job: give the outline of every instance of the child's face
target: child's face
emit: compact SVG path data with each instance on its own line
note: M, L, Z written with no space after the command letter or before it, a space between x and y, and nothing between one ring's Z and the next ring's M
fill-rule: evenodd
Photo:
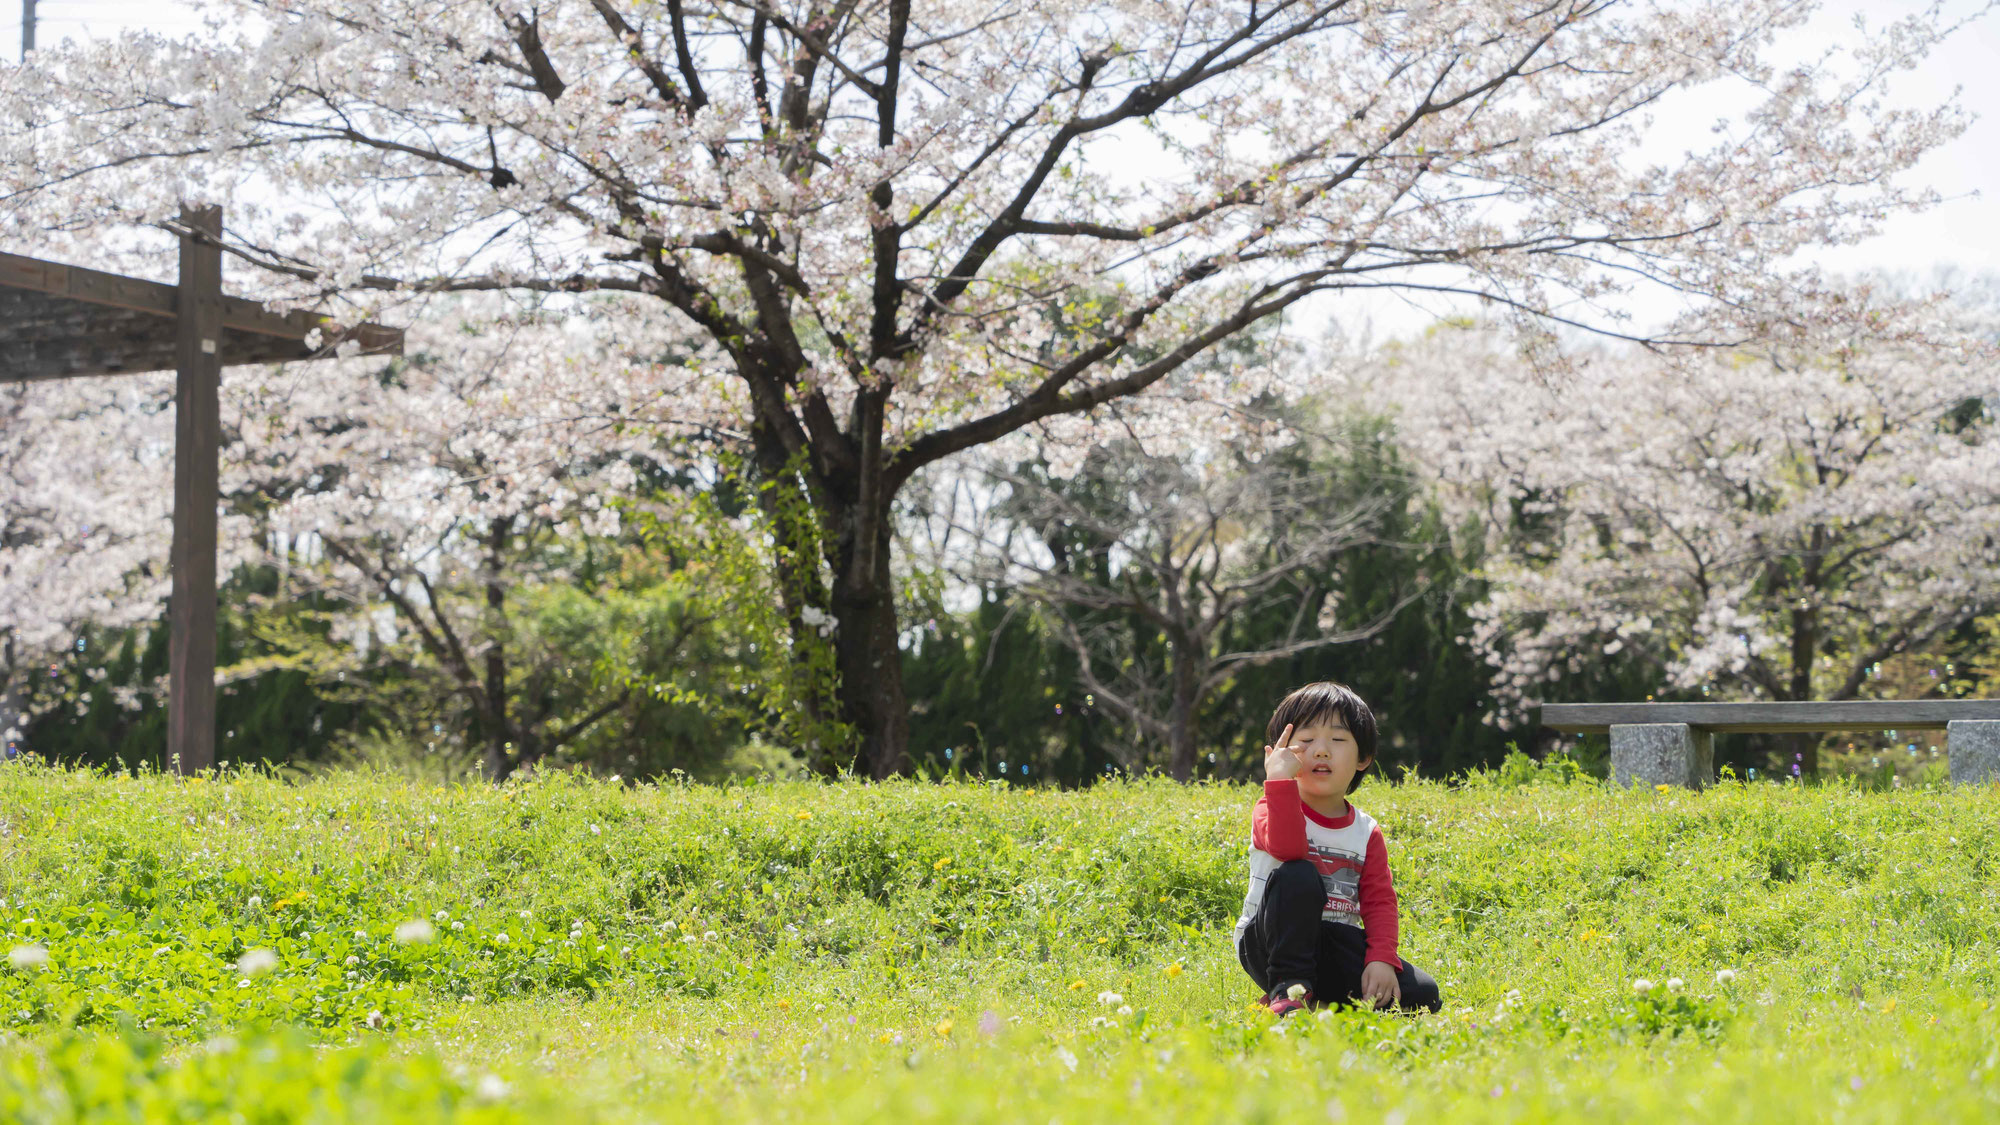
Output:
M1294 730L1292 744L1301 764L1297 779L1302 797L1310 801L1343 799L1355 774L1370 763L1359 758L1358 747L1352 735L1338 716Z

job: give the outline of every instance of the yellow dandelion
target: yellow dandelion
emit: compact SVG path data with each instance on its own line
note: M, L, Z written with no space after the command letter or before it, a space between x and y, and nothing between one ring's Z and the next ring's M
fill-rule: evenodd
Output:
M1886 1013L1894 1011L1897 1006L1898 1001L1892 997L1884 1000L1881 1006L1881 1012Z
M953 1022L949 1017L941 1020L935 1025L934 1030L937 1035L948 1039L951 1034L953 1026Z
M1172 963L1165 967L1164 971L1164 975L1170 979L1178 977L1184 971L1183 966L1179 963Z
M1672 787L1669 783L1660 783L1655 786L1657 792L1666 793L1670 791Z
M941 870L950 865L952 861L951 857L947 856L939 859L933 864L934 870Z
M795 813L795 819L802 821L809 821L813 819L813 814L809 811L802 811Z
M1081 979L1072 981L1067 988L1072 991L1081 990L1088 987L1087 983Z
M1097 944L1108 944L1110 938L1106 937L1101 937L1097 939Z
M790 1003L788 999L779 999L776 1005L782 1010L789 1010L790 1006Z
M1588 942L1593 940L1598 936L1598 932L1593 928L1586 928L1579 937L1579 941L1584 942Z
M878 1042L884 1044L890 1043L892 1039L892 1033L885 1031L878 1036Z

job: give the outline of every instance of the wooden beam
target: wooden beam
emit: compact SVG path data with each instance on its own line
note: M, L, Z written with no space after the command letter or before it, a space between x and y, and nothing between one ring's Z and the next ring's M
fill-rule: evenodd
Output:
M177 315L176 287L143 279L0 252L0 286L34 291L85 303L149 313L171 320ZM301 310L279 313L266 309L261 303L243 298L225 296L221 298L223 326L231 330L301 340L313 327L331 323L326 317Z
M2000 700L1886 700L1825 702L1817 701L1759 702L1548 704L1540 709L1540 724L1569 733L1606 733L1612 725L1678 723L1716 733L1790 733L1843 730L1942 730L1951 721L2000 719Z
M175 286L0 252L0 286L29 290L89 303L150 313L167 318L176 316Z
M6 295L7 328L0 336L18 340L23 332L33 338L0 355L0 382L130 373L171 368L176 360L178 299L175 286L0 252L0 294ZM336 346L350 340L360 345L360 354L402 355L405 334L399 329L368 323L346 327L326 316L301 310L278 314L249 299L222 296L218 359L223 366L332 358ZM307 347L305 341L317 329L320 347Z
M176 433L171 571L168 763L184 777L215 765L216 703L215 694L217 509L219 498L219 356L222 325L220 207L182 208L181 219L191 230L209 233L214 241L181 237L177 315Z

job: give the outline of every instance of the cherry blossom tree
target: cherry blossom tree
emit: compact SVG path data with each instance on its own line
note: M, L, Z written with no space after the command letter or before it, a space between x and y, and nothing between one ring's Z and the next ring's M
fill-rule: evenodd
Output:
M171 376L72 380L57 385L0 385L0 580L0 743L13 746L39 703L30 683L53 654L71 647L79 626L88 621L116 627L153 616L166 593L172 445Z
M640 669L666 667L710 615L689 603L644 639L660 651L629 654L634 676L573 667L529 636L530 598L581 580L593 552L617 551L622 500L654 502L658 481L688 460L675 442L675 410L699 356L659 308L651 323L627 309L608 319L587 302L524 301L484 294L433 302L410 333L407 360L352 359L290 366L231 368L223 383L224 564L266 564L285 572L281 603L315 593L339 608L335 643L222 670L225 682L289 663L328 681L344 674L361 680L370 659L392 650L416 692L457 700L490 778L557 753L613 712L643 701ZM0 445L6 531L0 561L17 654L42 657L63 646L80 623L116 627L156 616L163 598L172 444L171 377L63 381L7 389L10 414ZM566 692L550 686L579 676L603 680Z
M1700 327L1642 333L1619 316L1626 292L1660 286L1699 306L1745 302L1801 247L1865 236L1886 213L1925 202L1893 176L1962 128L1957 110L1894 111L1879 96L1888 77L1919 62L1949 22L1931 11L1857 37L1852 50L1781 72L1769 60L1774 42L1812 13L1791 0L1632 7L1589 0L1388 4L1351 0L1049 0L1032 4L953 0L553 0L446 6L409 0L222 0L206 34L175 43L147 35L45 52L0 76L0 238L107 259L186 198L227 200L231 254L272 270L261 295L352 316L382 311L376 298L439 289L599 293L671 308L714 343L708 378L682 405L743 436L765 478L792 480L818 513L816 533L780 553L820 564L786 588L798 629L808 608L832 616L843 712L874 775L905 769L907 714L898 665L891 506L912 475L950 455L1037 429L1087 438L1115 402L1143 412L1150 391L1197 354L1316 293L1367 291L1482 300L1530 316L1682 342L1708 339ZM1649 115L1684 86L1735 82L1746 110L1703 148L1661 161L1639 155ZM1233 373L1224 394L1261 392L1255 370Z
M579 581L593 550L607 550L620 528L620 503L645 497L650 481L681 468L683 457L672 443L673 405L694 373L660 358L681 341L629 314L608 319L589 305L564 308L485 297L438 304L417 322L404 363L348 359L329 372L307 365L249 370L230 387L227 494L257 516L271 547L302 567L294 588L330 592L338 603L355 607L345 624L357 646L404 643L417 649L415 668L433 670L473 717L487 776L494 779L556 753L643 694L646 687L621 674L585 686L583 706L553 707L578 693L551 691L551 681L603 672L563 666L564 653L528 643L523 592ZM652 642L647 665L669 664L710 617L688 605ZM645 363L630 359L634 346L648 353Z
M1992 327L1946 301L1899 303L1863 290L1824 293L1801 325L1761 325L1755 346L1694 355L1596 349L1561 357L1478 326L1449 326L1380 357L1372 383L1400 405L1402 434L1461 511L1485 518L1490 589L1470 640L1494 666L1505 715L1517 719L1563 679L1611 656L1647 667L1662 690L1770 700L1853 699L1882 660L1923 646L2000 605L2000 353Z

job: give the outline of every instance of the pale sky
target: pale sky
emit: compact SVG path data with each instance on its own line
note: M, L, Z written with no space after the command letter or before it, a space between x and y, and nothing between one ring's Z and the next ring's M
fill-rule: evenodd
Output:
M1979 117L1962 137L1927 157L1904 182L1934 188L1945 200L1927 213L1892 217L1881 234L1861 245L1820 250L1813 257L1821 266L1844 271L1887 270L1926 274L1947 266L1973 273L2000 272L2000 14L1987 13L1956 34L1919 72L1897 76L1891 93L1898 104L1931 105L1958 94L1960 105ZM63 39L112 35L125 28L149 28L171 36L190 34L201 26L192 9L174 0L40 0L39 44L46 46ZM1927 0L1830 0L1805 32L1780 46L1778 62L1813 57L1829 42L1853 38L1852 22L1861 13L1873 28L1925 8ZM1713 86L1691 91L1660 109L1655 156L1672 156L1675 148L1709 141L1708 124L1741 108L1741 94ZM1365 313L1377 332L1399 333L1416 329L1445 309L1401 308L1390 301ZM0 0L9 9L0 42L9 57L19 57L19 11L14 0ZM1306 311L1295 323L1348 320L1346 313L1325 307ZM1981 0L1948 0L1947 11L1975 12Z

